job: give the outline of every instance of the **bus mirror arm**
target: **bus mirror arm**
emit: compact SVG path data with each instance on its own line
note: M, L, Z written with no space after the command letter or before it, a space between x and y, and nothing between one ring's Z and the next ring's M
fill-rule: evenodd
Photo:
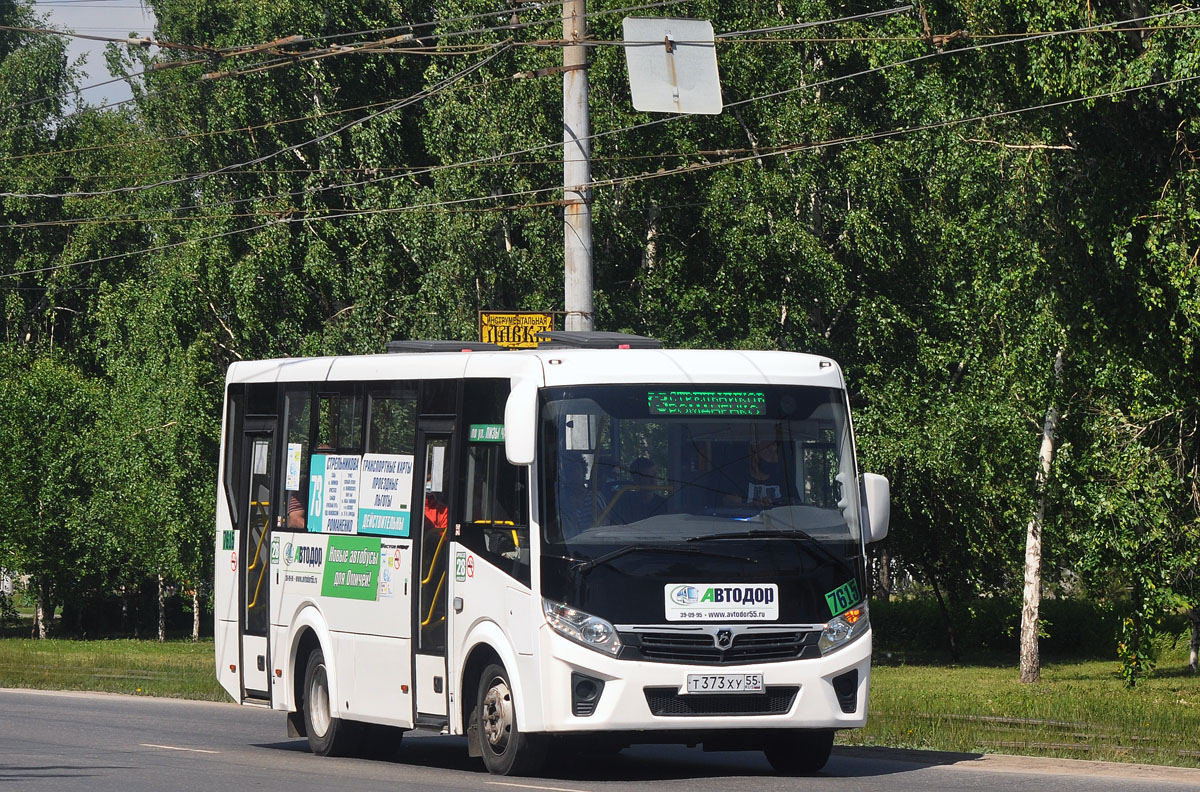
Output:
M525 466L531 465L534 461L535 451L537 406L537 386L534 381L526 379L515 382L506 403L504 416L505 426L504 432L506 457L511 464Z
M866 505L869 530L867 542L874 543L883 540L888 535L890 516L890 485L887 478L879 474L865 473L863 479L864 500Z

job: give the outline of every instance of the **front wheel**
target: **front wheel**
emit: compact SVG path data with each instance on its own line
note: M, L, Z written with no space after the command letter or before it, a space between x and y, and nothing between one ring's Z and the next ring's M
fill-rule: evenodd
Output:
M332 716L329 688L328 674L321 649L317 648L310 653L304 679L304 695L303 708L308 741L312 753L321 756L348 756L354 742L354 724Z
M476 704L480 746L484 763L489 772L498 775L531 775L541 769L546 757L546 742L543 736L522 733L517 726L516 704L507 672L501 664L490 664L480 678Z
M763 751L768 761L777 772L784 775L807 775L816 773L824 767L830 756L834 739L834 730L788 730L767 736Z

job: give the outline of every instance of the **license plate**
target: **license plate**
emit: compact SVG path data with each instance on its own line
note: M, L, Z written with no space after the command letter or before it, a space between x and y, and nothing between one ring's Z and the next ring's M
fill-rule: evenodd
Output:
M686 681L685 693L763 693L763 674L688 674Z

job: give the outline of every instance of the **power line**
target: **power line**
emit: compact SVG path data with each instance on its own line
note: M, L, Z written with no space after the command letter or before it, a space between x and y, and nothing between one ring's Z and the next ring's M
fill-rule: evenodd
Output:
M822 141L786 145L744 156L724 159L719 161L685 166L676 169L596 181L590 185L598 190L685 173L697 172L771 156L899 137L905 135L1019 115L1107 98L1111 98L1139 91L1189 83L1200 79L1200 74L1153 83L1121 88L1081 97L1077 97L1020 108L931 123L914 127L907 127ZM313 222L457 207L466 204L536 195L560 191L560 186L516 191L498 195L480 196L399 207L337 212L324 215L286 216L273 221L239 229L234 229L135 251L17 272L0 274L0 278L16 277L106 262L131 256L153 253L292 223ZM560 205L561 201L552 200L513 207L491 207L488 211L510 211L523 208Z
M121 141L100 145L36 152L0 158L0 163L72 153L101 150L155 142L198 139L203 137L244 132L330 116L381 105L387 101L350 108L253 125L221 130ZM742 39L736 43L790 44L813 43L865 43L888 42L915 43L929 40L926 36L849 36L841 37ZM1200 25L1164 25L1115 28L1116 22L1069 32L1092 32L1111 33L1150 32L1198 29ZM1060 35L1064 31L1030 31L1022 33L990 34L964 34L963 39L1002 40L1006 43L1032 38ZM82 92L158 71L158 69L149 69L81 87L76 90ZM428 54L429 50L414 48L398 49L372 49L371 52ZM56 95L0 108L4 110L18 108L58 97ZM838 20L802 23L802 27L808 27L859 18L851 17ZM204 64L203 59L189 61L171 61L170 66ZM513 42L511 46L550 45L550 41L536 42ZM733 36L756 31L726 33L721 36ZM608 43L617 44L621 42L592 42L598 45ZM949 52L963 52L961 47ZM889 11L871 14L893 13ZM102 109L117 105L105 105ZM815 87L808 84L802 88ZM783 26L790 29L798 26Z
M167 49L177 49L214 55L220 55L218 51L206 47L156 40L152 40L148 37L139 37L135 38L127 36L113 37L82 34L70 31L65 31L48 28L0 25L0 31L16 32L41 35L50 35L111 43L126 44L136 46L156 46Z
M486 58L410 96L392 103L380 110L310 139L244 162L226 166L200 174L163 180L151 184L130 186L101 191L84 191L54 194L50 193L28 194L0 192L0 197L21 198L82 198L133 193L219 175L227 171L248 167L266 161L275 157L325 140L349 129L439 93L462 78L478 70L507 50L507 42L501 42L491 47L497 51Z
M562 143L555 142L462 162L431 166L392 176L382 176L358 181L313 187L297 191L232 200L224 204L229 206L276 198L293 198L301 195L370 185L406 177L413 177L461 167L479 166L501 160L556 148ZM1027 37L1017 37L966 47L943 50L842 75L726 104L727 109L804 90L811 90L878 72L945 56L1017 43L1025 43L1035 39ZM1110 22L1063 31L1051 31L1039 36L1043 38L1091 32L1127 23L1141 22L1168 17L1197 10L1189 8L1114 23ZM687 117L683 115L675 115L590 135L593 140L665 123ZM245 166L240 164L227 166L221 172ZM205 207L193 206L177 207L175 211ZM95 196L112 194L112 191L98 191ZM200 178L217 172L209 172L192 178ZM62 197L67 194L50 194L50 197ZM126 189L147 189L143 187Z
M871 74L961 53L1038 40L1031 38L1017 38L952 49L947 49L846 74L726 104L725 108L733 108L802 91L813 90ZM549 143L461 162L432 166L422 171L411 172L408 176L419 176L459 167L472 166L540 152L561 147L560 140ZM589 135L588 139L593 141L690 117L684 114L677 114ZM392 175L358 181L312 188L304 192L322 192L326 190L365 186L395 179ZM1051 31L1039 38L1045 38L1091 32L1101 28L1112 27L1112 22L1064 31ZM1168 17L1197 10L1190 8L1124 21L1129 22L1141 22ZM275 197L294 197L303 193L294 192L275 195Z
M407 47L399 49L384 49L377 46L380 42L368 42L358 49L316 50L292 53L290 58L279 59L244 70L223 73L219 76L233 76L255 72L265 66L285 65L300 60L316 59L314 54L326 55L354 54L368 47L370 52L429 54L434 52L426 48ZM877 16L888 15L911 9L911 5L880 12L875 12L837 19L808 22L797 25L785 26L781 29L820 26L839 23ZM123 145L140 145L146 143L145 138L125 143L113 143L98 147L68 149L49 152L37 152L9 157L0 158L0 162L47 156L56 154L115 147ZM163 67L159 67L129 74L77 88L66 93L78 93L136 77L161 71ZM248 50L260 50L265 47L282 43L291 43L291 39L303 38L294 36L287 39L278 39L266 43L213 51L222 53L222 57L228 57L244 54ZM596 12L587 16L595 16L620 13L676 4L686 0L669 0L667 2ZM0 110L19 109L30 105L61 98L64 94L58 94L2 107ZM300 118L241 128L228 131L238 131L263 128L286 123L296 120L306 120L316 117L311 115ZM547 40L538 42L512 42L512 46L561 46L562 42ZM196 65L205 63L204 58L187 61L164 61L167 66ZM453 22L513 13L509 10L502 12L494 12L446 21ZM406 28L394 27L378 29L374 31L362 31L352 34L339 34L323 38L330 39L345 35L355 35L372 32L388 32ZM131 99L97 108L102 110L136 100ZM19 30L53 33L57 31L43 29L22 28ZM103 39L108 41L121 42L133 41L139 43L141 39ZM172 136L167 138L154 138L158 140L187 139L189 136ZM445 23L441 22L417 23L408 28ZM724 34L718 38L741 35L741 30ZM541 22L527 24L546 24L557 23L561 20L555 19ZM219 133L208 133L195 133L195 137ZM450 54L475 54L474 51L466 53L455 52ZM458 35L460 33L449 33L442 36ZM317 38L304 41L321 40L322 36ZM501 29L510 30L512 25ZM550 5L561 5L561 1ZM485 30L497 30L497 27ZM749 33L760 31L743 31Z
M326 41L370 33L381 33L415 29L515 14L561 6L563 0L537 3L536 8L521 8L471 15L452 19L410 23L405 25L310 37L294 35L262 43L221 48L152 40L148 37L138 39L80 36L97 40L144 46L159 46L197 52L222 59L243 56L286 44ZM416 47L385 49L378 48L379 42L366 42L358 47L345 46L292 53L264 64L242 70L202 75L200 80L256 73L322 58L371 50L379 52L413 54L474 54L475 51L446 53L444 48L433 49ZM207 60L202 58L182 61L159 61L149 69L2 108L4 110L62 99L69 94L78 94L119 81L156 73L164 69L205 64ZM560 18L549 19L406 38L411 42L425 42L476 34L514 31L534 26L560 23ZM676 5L687 0L663 0L659 2L596 12L587 16L602 16ZM91 110L110 110L139 100L131 98L94 107L85 107L65 116L60 121ZM51 35L72 36L76 34L44 28L28 28L8 27L16 31ZM180 91L183 86L173 86L165 91L149 92L145 96L156 96ZM13 128L18 129L36 128L44 122L34 121Z
M909 10L913 7L910 5L887 10L828 20L813 21L784 27L786 30L798 27L811 27L842 23L898 13L904 11ZM674 5L685 0L664 0L663 2L595 12L587 14L591 17L621 13L638 10ZM92 193L55 194L22 194L0 193L0 197L49 198L74 197L97 197L101 195L112 194L111 190ZM481 17L489 17L504 13L512 13L511 9L505 12L494 12L473 17L466 17L450 21L459 21ZM119 191L130 192L136 189L147 189L151 187L163 186L163 182L142 188L119 188ZM382 29L376 32L388 32L404 28L393 27ZM736 31L721 35L725 36L737 36L744 31ZM43 156L48 153L37 153L23 156ZM482 32L494 30L489 28L473 32ZM419 23L423 25L440 24L438 23ZM753 30L743 32L754 33L761 31ZM510 29L517 26L509 26L503 29ZM545 23L552 21L556 23L560 20L549 20ZM252 45L259 47L266 45ZM342 54L338 51L333 54ZM0 162L6 161L0 158ZM561 1L556 5L561 5Z
M845 23L870 19L886 16L890 16L912 10L913 6L909 4L892 8L845 17L831 21L813 21L773 27L723 33L714 35L715 39L720 40L763 33L780 32L792 30L805 29L835 23Z
M152 40L148 37L136 38L91 36L43 28L21 28L6 26L0 28L23 32L55 35L144 46L157 46L201 53L211 57L227 58L250 54L281 44L299 41L328 41L368 33L441 26L508 15L515 20L519 14L563 5L561 0L550 0L529 8L519 7L443 20L410 23L405 25L309 38L293 36L259 44L219 48ZM469 55L484 51L477 48L453 53L446 52L444 47L434 50L416 47L382 49L379 42L369 42L356 47L343 47L298 53L244 69L201 75L201 80L247 75L331 56L357 53L369 49L380 52L412 54ZM206 60L159 62L158 67L70 90L64 93L24 102L1 109L18 108L59 99L70 93L80 95L86 91L170 67L203 64ZM559 18L551 19L423 36L418 39L410 36L396 37L417 41L429 41L478 33L515 30L536 25L558 24ZM598 12L594 15L612 14L675 5L686 0L664 0L660 2ZM64 117L69 118L92 109L99 110L113 109L138 100L132 97L125 100L105 104L95 108L84 107ZM33 121L15 128L22 129L40 127L45 121ZM173 86L168 92L178 92L182 86ZM159 95L163 92L149 92L149 96Z
M297 211L294 206L286 209L265 209L260 211L208 214L142 216L134 213L94 217L81 217L52 220L6 223L0 223L0 230L6 230L97 225L171 223L186 223L225 219L275 217ZM593 162L623 162L719 156L755 151L744 146L719 149L634 155L620 155L592 158ZM561 166L561 160L555 159L482 164L476 167L538 167ZM398 166L382 168L331 168L328 172L396 171L403 175L418 170L421 166ZM294 169L273 169L262 171L240 171L249 175L318 174L310 170L298 168ZM256 198L221 203L216 206L227 207L237 204L281 197L268 195ZM166 211L177 212L196 209L213 209L215 205L195 205L174 207ZM119 176L128 174L99 174L98 176Z

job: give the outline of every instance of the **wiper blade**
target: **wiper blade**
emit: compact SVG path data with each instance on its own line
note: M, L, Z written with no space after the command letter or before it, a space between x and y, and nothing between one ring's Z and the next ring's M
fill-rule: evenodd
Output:
M758 563L756 559L739 556L733 556L694 548L664 545L640 544L635 544L622 547L592 559L578 562L572 569L583 575L597 566L608 563L617 558L633 552L653 552L673 554L678 553L686 553L726 559L733 559L753 563Z
M781 538L800 539L812 542L820 542L800 529L747 529L749 530L712 534L707 534L690 537L686 540L690 542L729 539L752 538Z

